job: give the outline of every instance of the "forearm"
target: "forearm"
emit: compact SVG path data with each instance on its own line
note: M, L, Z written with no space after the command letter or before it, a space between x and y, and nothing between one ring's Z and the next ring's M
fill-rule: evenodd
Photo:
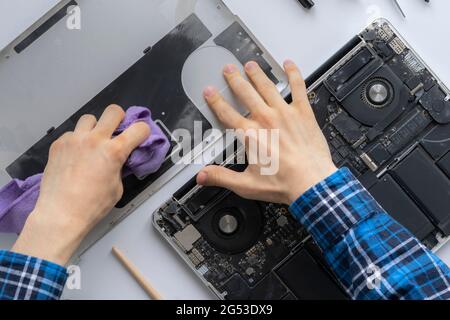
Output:
M72 227L67 223L56 226L47 219L45 214L39 216L35 210L29 217L23 230L11 251L0 251L0 300L56 300L60 298L68 276L67 271L62 265L66 264L72 253L77 246L80 237L71 236L75 232L70 232Z
M65 268L50 262L41 259L6 251L0 251L0 300L55 300L60 298L68 276L67 271Z
M420 243L415 237L386 213L352 175L347 169L343 169L308 191L291 206L291 211L307 228L323 251L326 258L334 272L351 297L355 299L429 299L450 298L450 271L447 266Z

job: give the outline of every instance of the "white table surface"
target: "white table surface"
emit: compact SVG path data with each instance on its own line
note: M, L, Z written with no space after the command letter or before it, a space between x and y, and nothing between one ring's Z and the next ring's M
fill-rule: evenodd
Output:
M448 16L450 9L450 0L431 0L431 5L427 5L421 0L399 0L407 15L407 19L402 18L391 0L316 0L316 5L312 11L307 12L294 0L224 0L236 14L237 13L265 46L280 63L288 57L298 62L306 76L311 73L346 42L377 16L388 17L445 83L450 84L450 68L448 67L450 54L450 44L447 37L450 29L450 20ZM214 298L154 230L151 225L151 213L199 169L192 166L183 172L92 248L83 258L80 265L82 272L82 290L66 290L64 297L71 299L147 299L146 295L112 256L110 252L113 245L119 246L161 293L167 299L207 299ZM21 28L30 15L42 6L42 1L27 1L28 5L25 12L13 13L17 28ZM439 255L446 263L450 264L450 244L440 250ZM8 248L14 240L10 237L0 236L0 247ZM0 30L0 39L7 36L13 30ZM11 20L11 13L0 10L0 21L8 15ZM5 2L17 0L0 0L2 6Z

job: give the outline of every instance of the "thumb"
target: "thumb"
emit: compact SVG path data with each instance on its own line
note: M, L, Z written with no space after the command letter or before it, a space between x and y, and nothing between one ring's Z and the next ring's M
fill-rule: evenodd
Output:
M197 176L197 182L199 185L211 187L221 187L229 190L235 192L233 193L238 193L243 186L242 179L243 181L243 173L236 172L232 170L219 166L208 166L201 171Z

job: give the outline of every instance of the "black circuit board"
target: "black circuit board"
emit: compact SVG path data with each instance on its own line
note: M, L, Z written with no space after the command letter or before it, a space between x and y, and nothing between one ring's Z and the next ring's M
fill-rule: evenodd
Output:
M177 199L172 204L160 210L158 215L162 218L157 220L159 227L170 237L174 239L176 233L186 229L186 226L191 225L201 232L201 237L195 240L191 248L187 248L181 244L180 249L184 251L195 269L202 273L203 277L216 288L220 288L234 275L239 274L247 283L250 287L254 286L270 272L291 252L309 238L308 233L292 216L286 206L267 203L258 203L259 211L256 213L262 216L262 226L257 232L254 243L250 247L239 249L231 254L217 249L216 245L208 240L208 230L202 232L202 227L192 220L191 216L187 213L188 209L184 206L175 204ZM252 221L244 221L250 225L253 230ZM234 236L239 239L239 233ZM235 203L236 207L239 207L239 203ZM214 214L212 211L206 214Z
M334 162L340 167L348 167L386 210L411 231L431 249L438 244L436 237L446 237L450 235L450 196L448 192L450 188L449 175L445 168L450 160L450 105L447 89L441 85L430 70L388 23L380 21L373 24L360 34L362 44L327 77L309 93L309 98L319 123L329 144ZM404 171L411 175L433 175L436 181L425 187L418 181L425 181L427 177L419 178L415 181L410 181L400 175L398 168L407 167ZM440 203L433 208L432 201ZM392 193L388 194L388 188Z
M421 61L394 32L387 23L372 25L360 35L366 44L359 49L352 57L316 88L309 93L310 102L330 146L334 162L339 166L348 166L358 178L369 171L379 172L424 136L434 125L450 123L450 102L446 99L447 93L441 88L432 74ZM372 85L382 85L389 91L389 96L378 103L372 101L368 93ZM443 105L436 107L436 100Z

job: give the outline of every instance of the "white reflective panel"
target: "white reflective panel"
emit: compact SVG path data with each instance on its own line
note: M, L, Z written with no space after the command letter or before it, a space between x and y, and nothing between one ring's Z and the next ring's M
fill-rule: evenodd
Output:
M135 0L131 2L120 0L78 0L80 17L80 30L68 28L68 16L62 19L18 55L10 46L0 54L0 186L11 180L5 169L44 137L50 128L58 127L142 57L144 49L155 45L176 27L194 13L211 33L211 37L198 48L215 47L214 39L240 20L219 0ZM92 234L83 247L84 250L106 233L119 221L134 210L182 170L183 166L175 166L122 209L115 209L103 224ZM192 72L185 74L183 81L192 83L186 93L213 127L220 127L219 123L206 107L199 97L199 93L193 95L192 90L200 90L200 86L210 80L203 70L198 75ZM279 80L281 90L286 88L283 71L248 30L249 38L244 37L241 46L251 41L256 44L249 47L262 50L259 54L268 64L274 77ZM217 70L209 70L218 80L222 71L222 64L228 62L240 63L231 54L232 48L227 49L232 59L228 59L222 54L227 51L223 49L212 50L208 66ZM221 86L226 96L229 88ZM69 25L73 26L75 21L71 20Z

